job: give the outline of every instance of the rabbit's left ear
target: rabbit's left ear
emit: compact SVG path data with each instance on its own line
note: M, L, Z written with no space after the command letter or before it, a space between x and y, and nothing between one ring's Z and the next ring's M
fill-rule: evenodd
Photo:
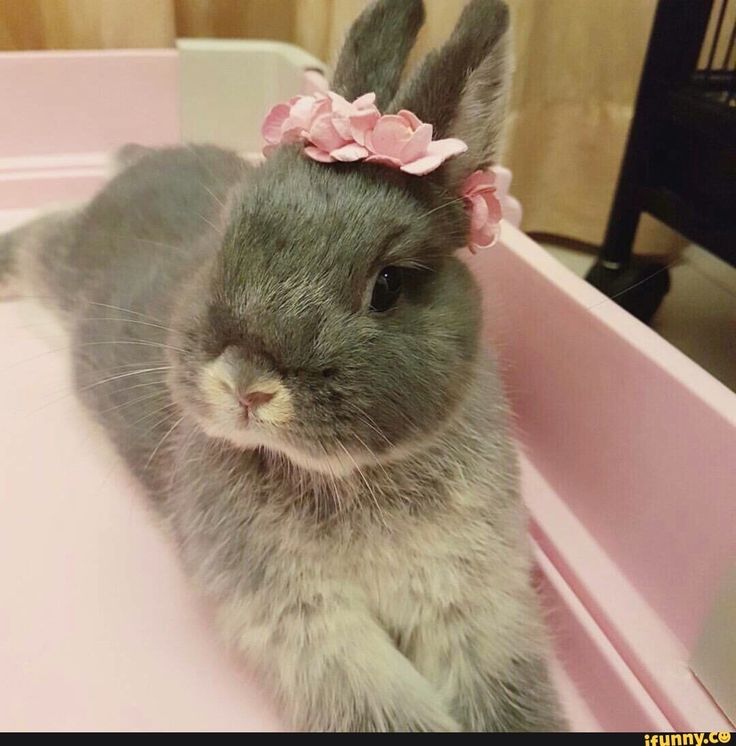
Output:
M381 111L387 106L396 93L404 66L417 34L424 21L424 8L422 0L375 0L364 10L351 27L342 48L336 65L331 89L351 101L368 92L376 92L376 104Z
M462 139L469 146L466 152L447 161L439 170L452 190L457 190L467 177L475 171L487 168L496 158L504 122L510 75L507 35L509 20L508 8L502 0L471 0L465 8L450 38L440 49L430 53L415 74L402 86L390 107L391 112L406 109L415 113L421 120L432 124L434 129L433 139L452 137Z

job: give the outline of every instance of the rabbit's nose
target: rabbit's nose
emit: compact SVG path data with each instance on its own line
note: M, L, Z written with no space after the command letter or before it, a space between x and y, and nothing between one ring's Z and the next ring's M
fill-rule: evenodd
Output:
M274 394L256 390L247 392L247 393L238 395L238 400L247 416L261 406L268 403L274 398Z

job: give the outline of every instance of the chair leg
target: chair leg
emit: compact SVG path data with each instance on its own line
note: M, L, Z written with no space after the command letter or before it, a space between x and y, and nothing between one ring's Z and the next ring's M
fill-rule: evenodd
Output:
M605 260L599 258L586 276L587 281L644 323L649 323L669 290L671 285L668 266L659 261L633 255L627 264L607 266Z
M633 255L633 243L641 212L636 203L637 180L640 176L638 170L643 154L638 153L636 132L632 132L609 220L604 242L597 260L586 276L587 281L643 322L649 323L670 288L671 283L667 265L659 261Z

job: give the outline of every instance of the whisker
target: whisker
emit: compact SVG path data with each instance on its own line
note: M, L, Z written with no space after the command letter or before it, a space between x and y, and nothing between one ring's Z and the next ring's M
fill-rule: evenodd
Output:
M130 428L141 423L153 416L168 409L176 406L175 402L171 401L163 406L152 411L130 423L127 423ZM148 432L152 431L157 426L163 422L165 422L172 417L176 416L177 411L170 412L161 419L154 423L148 430Z
M149 393L141 397L126 401L116 405L98 411L97 414L103 414L120 409L120 408L145 401L157 398L167 394L166 390L160 390L153 393Z
M133 324L142 325L155 328L174 333L178 332L173 328L145 321L134 319L130 319L122 317L77 317L75 321L89 322L94 321L109 321L120 322L126 324ZM48 320L24 325L15 328L18 330L25 330L41 326L52 325L59 322L55 320Z
M198 462L202 461L202 454L198 453L193 458L188 457L190 449L196 435L196 428L191 428L189 432L185 437L183 443L180 444L179 454L172 464L171 475L168 485L168 493L172 492L176 483L176 479L180 465Z
M171 370L173 366L162 366L156 367L146 368L109 377L97 382L88 385L81 388L80 391L84 391L112 381L135 375L139 375L150 372Z
M153 459L158 451L165 441L169 436L181 423L184 419L185 415L182 415L167 432L166 432L152 452L143 468L147 469Z
M2 368L3 371L10 370L24 364L55 353L65 352L76 347L70 344L61 347L50 349L45 351L16 361ZM106 366L102 369L112 370L136 366L141 364L168 363L166 359L154 360L138 361L133 363L116 366Z
M187 148L194 156L198 162L211 179L216 184L219 180L205 159L204 159L193 145L189 144ZM209 188L202 182L198 183L220 204L223 209L226 207Z
M11 369L23 363L28 362L50 354L57 353L80 348L107 344L124 345L133 345L153 347L165 349L171 349L178 352L187 353L184 349L162 343L145 340L97 340L90 342L79 343L77 344L73 343L45 351L11 364L5 369Z
M219 227L214 224L210 220L200 213L197 212L194 214L206 223L221 237L223 237L223 234Z
M204 184L201 184L204 188L213 198L223 209L227 209L225 205L209 187Z
M109 344L122 345L132 345L150 347L160 349L169 349L186 354L186 350L170 345L144 340L99 340L95 341L78 344L71 343L63 346L50 349L16 361L4 367L3 371L10 370L52 354L61 353L76 349ZM136 363L136 365L140 365L142 361ZM160 362L152 360L151 362ZM168 362L164 359L162 362Z
M187 352L182 348L170 345L164 343L146 340L129 340L131 339L119 340L113 339L111 340L98 340L69 345L66 348L77 348L94 346L107 344L122 345L132 345L153 347L177 351L183 353Z
M388 525L386 522L385 517L377 497L367 478L349 451L341 441L336 441L346 455L354 465L356 470L364 484L372 501L376 508L379 519L384 525L384 527L388 529Z
M85 300L85 303L106 308L113 310L117 310L124 313L127 313L162 324L166 324L163 320L148 314L147 314L127 308L114 305L89 300Z
M376 464L382 471L388 480L392 482L392 479L379 459L377 455L359 435L354 431L350 434L357 439L373 458Z
M98 370L98 372L106 371L109 374L113 373L124 372L129 369L140 367L142 361L136 361L138 362L123 365L107 366ZM135 386L119 388L118 391L123 391L129 388L134 388L140 385L151 385L154 383L166 383L166 379L161 379L155 382L149 382L142 384L138 384ZM63 387L48 393L54 394L58 394L69 391L69 384ZM163 364L167 362L166 360L157 360L153 361L146 361L146 364Z
M172 249L180 253L182 252L182 246L140 237L132 237L128 238L124 236L118 236L119 238L132 241L150 244L159 247L168 249Z
M155 381L133 384L129 386L125 386L115 389L116 393L127 391L134 389L139 388L157 385L159 386L163 386L167 383L167 379L158 379Z
M343 513L343 508L342 499L337 484L336 476L332 467L328 462L327 467L328 471L330 480L332 485L333 501L337 507L338 513Z
M101 308L105 308L123 313L129 314L161 324L171 331L175 331L179 332L182 330L168 328L165 321L154 316L121 306L116 306L110 303L102 303L84 298L84 303L91 306L98 306ZM52 295L19 295L14 298L18 300L43 301L51 301L56 302L58 299ZM62 318L57 317L58 321L64 323Z
M108 231L101 231L97 229L95 231L95 235L101 238L111 238L126 242L143 243L175 251L179 253L184 253L182 245L173 244L142 237L125 235Z
M379 429L375 421L367 412L357 405L350 403L349 408L361 417L363 422L385 441L390 448L394 448L395 446L391 440Z
M464 197L457 197L430 210L423 214L419 216L420 219L428 216L455 203L462 202L464 199Z
M55 396L41 405L28 412L29 415L38 413L53 405L73 397L79 392L85 391L112 380L114 380L143 372L148 372L148 370L144 370L111 377L80 388L78 391L73 388L70 390L65 390L61 396ZM148 382L140 386L154 385L156 382ZM128 389L124 388L117 391L123 391ZM53 393L58 394L60 389ZM165 383L165 380L159 382L157 383Z
M165 324L164 320L155 317L135 310L110 304L94 301L90 299L82 298L83 302L88 305L93 305L134 315L138 317L145 318L158 323ZM45 301L50 301L57 302L59 299L51 295L42 295L22 294L13 297L18 300Z
M673 261L662 267L646 277L621 291L596 303L591 306L587 307L587 310L591 310L609 302L627 293L637 287L643 284L662 272L669 269L679 262L679 259Z

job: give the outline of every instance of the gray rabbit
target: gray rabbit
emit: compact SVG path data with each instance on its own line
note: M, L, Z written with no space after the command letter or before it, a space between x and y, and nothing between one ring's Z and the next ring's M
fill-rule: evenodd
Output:
M551 730L564 726L547 671L547 644L530 577L531 568L515 453L507 435L507 408L493 365L480 350L480 293L468 269L453 253L467 242L468 218L457 195L464 178L491 163L502 123L507 75L507 8L500 0L472 0L449 40L400 86L401 71L425 14L421 0L378 0L354 22L336 66L333 89L350 100L372 90L382 111L410 110L434 125L435 137L461 137L469 149L424 178L369 164L320 164L305 158L300 146L282 146L260 167L249 166L235 154L209 145L152 150L127 146L118 156L118 172L101 192L79 209L53 213L0 237L0 283L45 299L61 316L71 336L77 394L101 424L150 495L196 585L215 601L224 634L262 676L293 728L354 731Z

